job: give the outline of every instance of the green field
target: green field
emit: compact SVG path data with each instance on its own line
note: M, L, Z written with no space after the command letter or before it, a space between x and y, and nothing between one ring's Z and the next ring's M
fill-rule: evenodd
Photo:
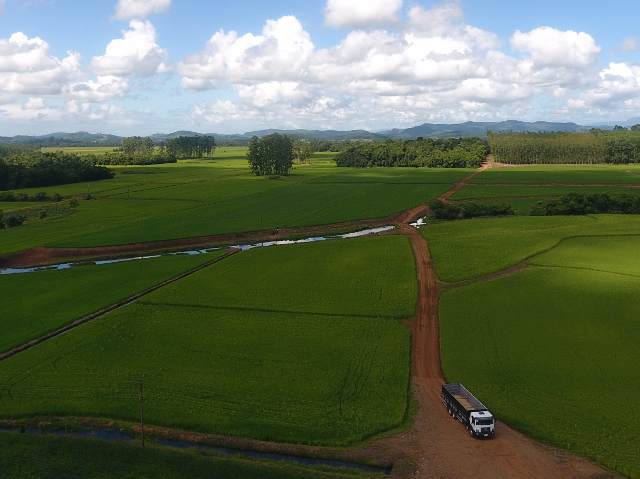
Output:
M6 418L58 415L103 417L135 421L138 415L137 390L133 381L145 373L145 416L150 424L278 441L336 445L352 444L403 424L407 415L409 378L410 333L399 321L379 315L403 317L415 312L417 285L410 245L406 238L393 236L324 242L253 250L235 256L250 258L227 267L226 260L160 290L139 301L0 363L0 408ZM273 311L266 311L263 305L272 305Z
M28 479L79 479L92 478L96 479L117 477L135 479L144 478L182 479L223 477L227 479L303 479L316 478L337 479L379 476L333 468L312 468L303 466L237 459L204 452L186 452L166 448L148 447L142 448L124 444L65 437L34 436L12 433L0 433L0 463L2 467L2 477Z
M428 242L433 257L436 274L442 281L451 282L471 279L483 275L500 271L516 265L530 257L553 247L566 238L574 236L588 236L633 235L640 234L640 217L620 215L592 215L577 217L519 217L454 221L430 226L420 229L421 234Z
M119 302L163 282L179 275L226 253L226 251L218 251L207 254L193 256L179 255L109 264L77 267L61 270L49 270L0 276L0 289L3 293L3 299L0 303L0 331L4 331L0 338L0 353L4 352L44 335L76 320Z
M570 238L553 250L529 260L533 267L508 278L456 288L443 294L440 305L443 368L448 381L461 382L478 394L497 417L520 430L549 444L578 453L630 477L640 477L640 460L637 454L637 425L634 420L640 388L635 376L639 365L637 346L640 341L638 306L640 302L640 257L637 247L639 236L614 237Z
M492 168L482 172L471 180L469 184L504 184L541 185L553 183L562 184L640 184L640 177L623 171L627 166L623 170L609 165L539 165L533 166L510 168Z
M97 199L89 201L81 200L76 212L69 217L30 221L21 227L0 231L0 254L41 246L72 247L102 246L270 229L321 225L387 216L429 201L450 189L454 183L468 175L469 170L452 170L400 168L353 169L337 168L331 160L331 154L317 154L319 160L310 165L295 166L290 175L275 180L252 175L244 158L245 148L219 149L213 159L185 160L176 164L112 168L117 172L115 179L84 184L66 185L54 188L22 190L30 195L42 190L51 196L56 193L66 197L90 194Z
M640 189L635 187L611 186L556 186L552 185L532 186L528 185L516 186L505 186L467 185L451 196L449 200L464 200L480 198L542 197L563 196L572 193L578 193L587 195L594 194L603 194L605 193L613 195L628 194L640 194Z

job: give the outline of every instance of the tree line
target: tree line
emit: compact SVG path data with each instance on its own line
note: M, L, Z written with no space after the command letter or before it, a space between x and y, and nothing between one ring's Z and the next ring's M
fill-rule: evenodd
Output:
M114 177L115 173L102 166L95 166L82 159L79 155L59 152L51 153L44 153L37 151L8 157L0 160L0 190L6 190L58 185L81 182L109 179Z
M437 199L429 202L430 217L437 219L451 220L472 218L479 217L504 216L514 215L515 213L511 205L504 202L489 204L481 204L469 202L445 203Z
M562 197L544 200L537 203L532 207L530 214L532 216L582 215L595 214L640 214L640 195L631 195L625 194L617 196L611 196L608 194L600 194L586 195L578 193L571 193Z
M488 132L488 139L491 153L497 162L512 164L583 164L606 163L624 164L640 162L640 125L636 125L630 130L618 126L612 131L593 129L587 132L554 132L550 133L508 132L498 133Z
M359 143L348 147L339 153L335 158L336 164L341 167L430 167L453 168L475 168L480 167L488 152L486 142L479 138L455 138L447 139L419 138L418 139L401 141L389 139L381 142L375 142Z

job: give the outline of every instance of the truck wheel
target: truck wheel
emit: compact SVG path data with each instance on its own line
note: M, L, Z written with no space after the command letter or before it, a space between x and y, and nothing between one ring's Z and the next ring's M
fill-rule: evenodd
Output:
M469 431L469 435L472 437L476 436L475 435L472 429L470 427Z

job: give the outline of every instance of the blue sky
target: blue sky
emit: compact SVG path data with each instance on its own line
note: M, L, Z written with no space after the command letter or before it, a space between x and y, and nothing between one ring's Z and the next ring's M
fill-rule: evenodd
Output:
M0 0L0 136L82 130L123 135L142 135L186 129L206 133L240 133L261 128L367 129L405 128L427 122L442 123L512 119L578 122L619 121L640 115L640 71L639 32L640 3L622 0L613 7L594 1L557 1L517 2L502 0L452 0L440 2L399 0L213 1L169 0Z

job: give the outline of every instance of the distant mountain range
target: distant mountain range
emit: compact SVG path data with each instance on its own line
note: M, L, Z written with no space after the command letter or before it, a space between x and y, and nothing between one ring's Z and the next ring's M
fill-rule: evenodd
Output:
M584 131L592 128L613 129L615 125L629 127L640 123L640 116L625 121L597 123L585 126L574 123L539 122L527 122L512 120L497 122L468 122L457 124L432 124L428 123L405 129L396 129L374 132L363 130L340 131L334 130L291 130L269 129L229 135L213 133L204 133L215 137L218 142L225 145L244 144L254 135L260 137L275 133L284 134L304 139L331 140L383 140L388 138L401 139L408 139L422 137L432 137L441 138L486 136L487 129L495 132L512 131L548 132L561 131ZM28 144L44 147L85 146L120 146L124 137L100 133L94 134L86 132L66 133L59 132L47 135L33 136L22 135L11 137L0 137L1 143ZM169 134L154 134L149 137L157 143L181 136L203 135L201 133L190 131L177 131Z

